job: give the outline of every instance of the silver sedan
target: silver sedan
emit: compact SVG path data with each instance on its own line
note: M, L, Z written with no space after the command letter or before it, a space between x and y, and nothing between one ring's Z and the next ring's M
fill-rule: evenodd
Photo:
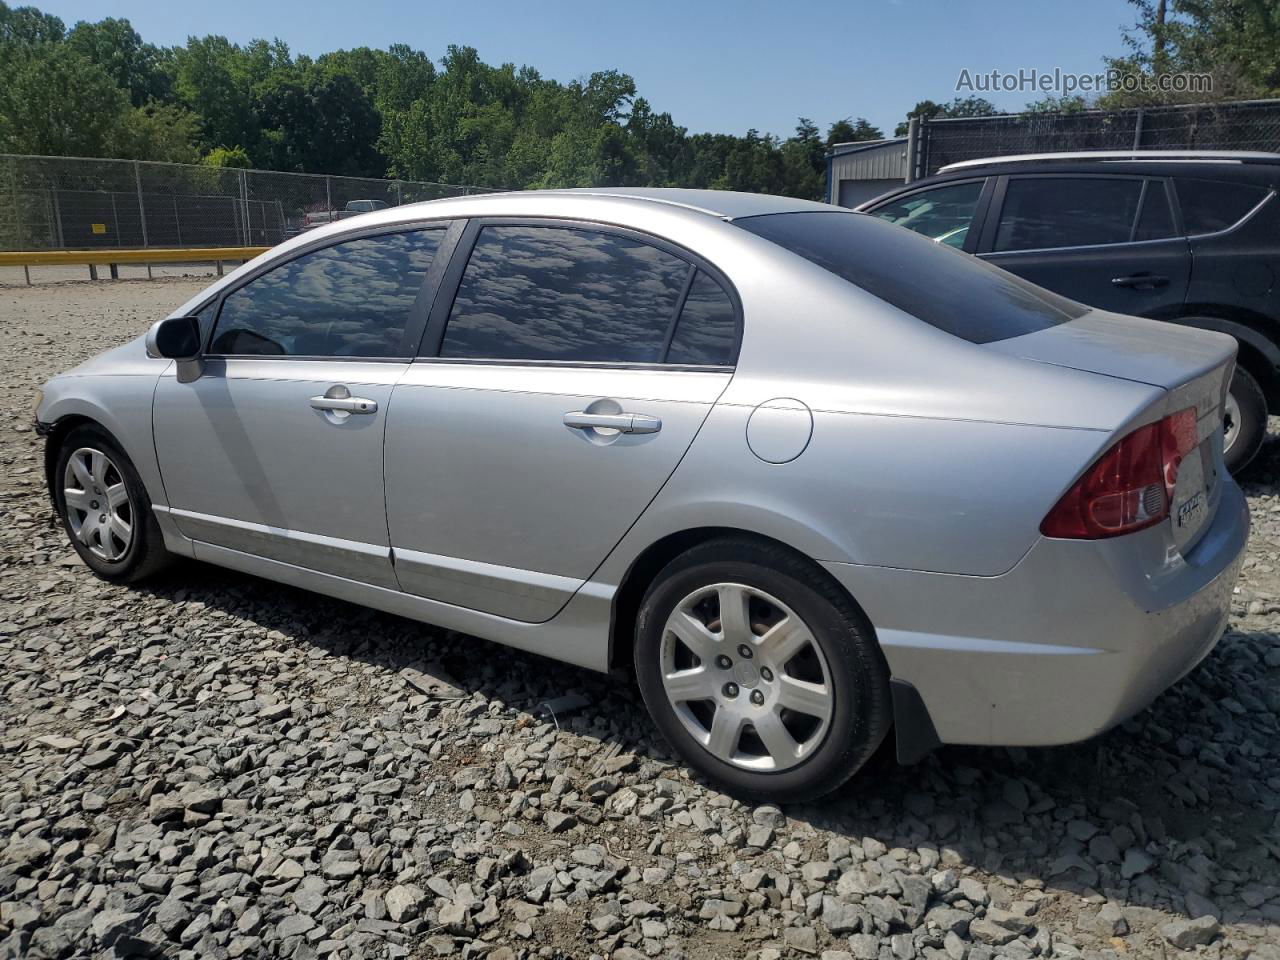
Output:
M892 730L899 759L913 760L941 743L1043 745L1085 739L1133 715L1205 657L1223 630L1250 526L1243 494L1222 467L1222 412L1237 347L1231 337L1090 310L925 238L867 216L786 198L703 191L598 189L468 197L382 210L295 237L204 290L141 338L49 381L37 406L52 497L74 547L99 577L134 582L179 556L230 567L591 668L631 670L663 735L694 769L743 796L786 800L819 796L853 775Z

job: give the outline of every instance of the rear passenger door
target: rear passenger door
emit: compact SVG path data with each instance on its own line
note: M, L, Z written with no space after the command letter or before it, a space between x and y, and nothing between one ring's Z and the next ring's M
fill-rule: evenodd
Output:
M1000 177L978 248L979 256L1032 282L1088 305L1120 313L1160 318L1176 317L1184 303L1190 274L1190 249L1176 222L1165 180L1132 176L1054 174Z
M486 220L470 222L432 312L420 356L395 388L387 429L385 459L388 524L399 584L407 592L521 621L542 622L554 616L612 549L670 476L731 376L739 339L740 311L728 282L710 265L655 238L606 227L561 221Z

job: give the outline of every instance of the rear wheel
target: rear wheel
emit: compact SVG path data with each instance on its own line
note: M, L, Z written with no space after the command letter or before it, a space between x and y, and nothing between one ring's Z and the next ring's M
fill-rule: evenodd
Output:
M73 428L62 441L53 477L55 505L72 545L82 559L99 577L114 582L135 582L166 566L171 556L164 547L162 535L152 513L150 500L133 464L107 432L95 426L87 425Z
M840 786L872 755L889 728L891 716L887 668L868 623L846 596L808 562L781 548L748 540L719 540L696 547L667 565L647 593L638 616L635 656L636 675L647 706L661 732L692 767L742 797L780 801L811 800Z
M1234 475L1244 470L1258 453L1265 439L1267 418L1267 408L1264 394L1256 379L1243 367L1237 366L1229 390L1224 413L1224 456L1227 468Z

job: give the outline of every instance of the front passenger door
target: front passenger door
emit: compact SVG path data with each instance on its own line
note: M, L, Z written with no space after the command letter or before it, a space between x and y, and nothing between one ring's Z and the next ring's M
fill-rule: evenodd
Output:
M428 273L445 232L443 227L372 234L307 252L248 281L222 298L205 355L205 372L193 382L181 383L172 372L161 378L154 398L153 421L157 453L172 517L182 533L196 541L196 554L233 550L395 589L387 535L382 464L384 429L393 387L407 369L424 325L432 290Z

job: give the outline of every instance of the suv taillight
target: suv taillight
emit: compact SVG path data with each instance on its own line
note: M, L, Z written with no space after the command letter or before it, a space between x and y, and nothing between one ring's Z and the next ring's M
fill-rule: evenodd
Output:
M1157 422L1138 428L1118 441L1092 465L1062 497L1041 523L1041 533L1047 537L1078 539L1102 539L1140 530L1167 519L1182 458L1195 449L1197 436L1196 408L1192 407L1174 413Z

